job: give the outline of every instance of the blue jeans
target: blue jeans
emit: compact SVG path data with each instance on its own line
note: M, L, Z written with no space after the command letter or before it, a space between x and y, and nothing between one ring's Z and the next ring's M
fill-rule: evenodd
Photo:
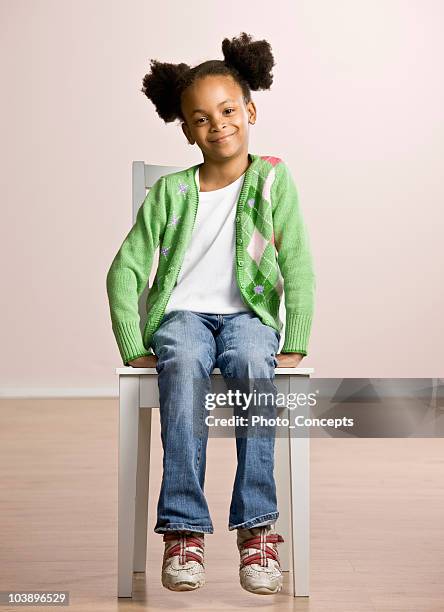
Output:
M172 310L164 316L152 339L152 346L158 359L157 364L160 406L161 436L163 448L163 475L157 509L156 533L181 530L189 530L212 534L214 530L204 493L208 426L204 419L209 413L204 404L204 395L197 403L201 428L200 437L195 435L193 428L196 386L192 379L202 379L210 386L210 375L214 367L218 367L226 382L230 379L270 379L269 393L277 393L273 380L277 364L276 355L281 335L273 328L264 324L253 311L230 314L209 314L184 310ZM274 477L274 429L271 436L236 436L237 468L230 507L228 529L246 528L274 523L279 516Z

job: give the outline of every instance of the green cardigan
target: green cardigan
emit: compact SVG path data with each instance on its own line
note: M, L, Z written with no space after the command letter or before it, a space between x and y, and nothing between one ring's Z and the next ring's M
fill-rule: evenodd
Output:
M236 275L241 294L245 302L265 324L281 332L283 325L279 317L279 308L283 291L285 298L285 338L281 353L296 352L306 355L313 317L315 286L315 277L307 232L301 212L296 187L286 164L280 158L248 154L251 162L246 172L238 201L235 221L236 243ZM178 276L187 246L191 238L199 199L197 186L194 177L198 164L184 170L163 176L155 182L139 209L135 222L114 258L106 278L106 284L113 330L124 365L136 358L154 353L150 349L153 334L159 326ZM146 301L147 319L142 335L137 301L149 280L155 249L160 246L157 272Z

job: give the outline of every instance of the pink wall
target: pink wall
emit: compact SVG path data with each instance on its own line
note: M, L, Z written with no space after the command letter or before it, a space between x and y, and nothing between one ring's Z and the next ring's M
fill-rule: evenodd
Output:
M259 120L252 130L251 151L283 157L293 170L310 235L317 273L317 304L309 354L300 365L315 367L318 377L429 377L442 375L444 302L442 277L444 105L441 74L443 4L438 1L337 2L317 1L263 3L262 9L251 3L172 2L61 0L1 1L1 153L3 212L1 241L3 269L1 389L63 388L96 390L117 388L114 368L121 364L110 323L105 284L106 271L131 224L131 160L186 166L200 161L199 151L187 145L179 126L163 124L139 88L151 58L193 64L211 58L221 58L221 40L245 31L271 42L277 62L272 90L255 94Z

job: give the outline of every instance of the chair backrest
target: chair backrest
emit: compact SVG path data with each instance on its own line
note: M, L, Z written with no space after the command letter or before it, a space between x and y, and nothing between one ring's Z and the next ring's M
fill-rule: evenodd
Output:
M132 165L132 194L133 216L133 223L135 222L137 213L149 190L158 179L165 175L185 169L182 167L155 165L150 165L146 164L142 161L134 161Z
M135 223L137 212L145 199L149 190L161 176L185 169L182 167L169 166L146 164L142 161L133 161L132 168L132 222ZM141 332L143 332L146 320L146 310L145 305L149 289L152 285L157 269L159 253L159 248L157 248L154 254L152 267L149 279L147 285L141 295L139 301L139 311Z
M134 161L132 165L132 201L133 223L135 222L137 213L147 194L147 192L161 176L185 169L182 167L145 164L143 161ZM146 310L145 306L149 288L152 286L157 269L159 253L159 248L157 248L154 255L152 267L149 279L147 285L142 294L139 301L139 313L141 330L143 331L146 320ZM285 315L284 294L280 306L280 316L284 324L281 334L280 348L283 346L285 326Z

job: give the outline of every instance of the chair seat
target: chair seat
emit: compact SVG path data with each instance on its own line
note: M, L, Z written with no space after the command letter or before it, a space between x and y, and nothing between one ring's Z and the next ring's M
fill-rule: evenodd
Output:
M115 368L118 375L157 375L157 372L156 368L144 368L124 367ZM305 376L310 375L314 372L314 368L288 367L290 368L280 367L276 367L275 370L275 375L300 375ZM213 375L221 375L220 368L214 368L212 374Z

